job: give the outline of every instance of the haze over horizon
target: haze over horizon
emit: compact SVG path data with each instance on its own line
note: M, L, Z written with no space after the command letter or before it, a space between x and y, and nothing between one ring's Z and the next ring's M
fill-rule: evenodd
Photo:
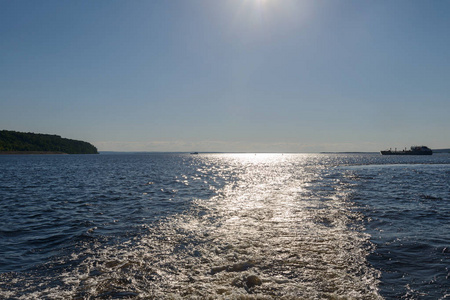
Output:
M450 68L449 1L355 1L234 0L214 1L198 0L176 1L0 1L0 129L61 135L66 138L88 141L102 151L299 152L342 151L377 151L387 148L402 148L417 144L435 149L450 148Z

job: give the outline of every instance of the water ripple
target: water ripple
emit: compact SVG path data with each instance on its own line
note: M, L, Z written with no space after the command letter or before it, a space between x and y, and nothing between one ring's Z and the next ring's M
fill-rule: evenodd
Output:
M0 297L20 299L142 299L374 299L393 296L418 297L422 294L430 295L431 286L438 287L438 296L447 293L442 277L449 276L437 259L449 259L447 239L438 233L431 235L423 243L411 237L411 231L404 228L415 224L420 237L429 234L429 228L448 224L448 173L442 172L444 158L438 158L434 167L411 167L404 158L382 158L371 155L345 155L217 154L192 156L183 154L143 154L139 155L118 155L12 158L2 161L4 172L0 173L2 218L7 221L0 226L1 245L0 252ZM422 181L417 176L429 177L431 171L436 178L427 189L420 188ZM407 271L415 276L412 281L404 282ZM392 294L385 289L392 283L397 288ZM409 163L424 166L414 157ZM423 278L426 282L420 285L415 278Z

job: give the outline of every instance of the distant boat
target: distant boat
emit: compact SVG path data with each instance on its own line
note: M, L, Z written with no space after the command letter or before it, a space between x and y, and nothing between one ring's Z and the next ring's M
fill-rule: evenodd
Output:
M411 149L409 150L403 150L399 151L395 150L394 151L390 149L388 150L384 150L380 151L382 155L432 155L432 153L433 153L431 149L425 146L413 146L409 148Z
M190 154L194 155L199 154L198 152L191 152Z

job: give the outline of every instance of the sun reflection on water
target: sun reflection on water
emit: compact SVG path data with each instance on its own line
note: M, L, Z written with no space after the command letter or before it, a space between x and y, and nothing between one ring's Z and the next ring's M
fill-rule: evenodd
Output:
M67 289L54 291L60 298L65 296L76 299L103 298L206 299L337 299L341 297L360 299L378 299L376 273L367 265L368 237L362 233L360 217L352 208L349 191L341 186L339 180L330 173L326 164L317 164L318 156L303 154L221 154L199 155L191 159L195 173L177 175L178 182L188 185L195 180L202 180L202 188L214 192L212 197L194 199L191 207L185 212L167 217L154 224L144 224L147 232L119 245L88 244L86 250L72 254L72 262L77 268L62 275L61 281L66 283ZM51 295L53 291L49 289L46 295Z
M350 209L346 194L331 188L324 194L323 189L311 183L317 182L317 168L309 169L311 157L274 154L231 154L214 157L223 165L232 166L234 179L211 199L196 201L196 214L182 215L167 225L189 233L188 241L183 234L174 239L181 238L180 244L192 246L190 256L187 251L178 263L182 270L182 274L187 275L188 281L176 280L189 295L205 296L210 295L222 296L257 295L268 298L283 297L287 299L335 297L342 296L370 299L377 299L374 275L365 262L367 237L350 227L358 216ZM185 262L193 260L187 268Z

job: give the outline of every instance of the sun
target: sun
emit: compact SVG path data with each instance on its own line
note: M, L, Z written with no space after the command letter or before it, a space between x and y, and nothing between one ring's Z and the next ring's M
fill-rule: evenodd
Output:
M253 21L257 20L258 22L262 22L263 19L267 17L268 12L272 10L274 5L276 1L272 0L243 0L241 3L241 7L240 11L248 17Z
M250 38L257 38L262 37L265 39L270 37L276 32L281 32L285 30L292 30L292 28L298 28L309 21L313 15L312 9L314 5L307 1L303 0L234 0L232 13L231 24L232 28L242 33L248 34Z
M253 2L253 6L254 5L258 8L264 8L268 5L271 0L249 0L249 2Z

